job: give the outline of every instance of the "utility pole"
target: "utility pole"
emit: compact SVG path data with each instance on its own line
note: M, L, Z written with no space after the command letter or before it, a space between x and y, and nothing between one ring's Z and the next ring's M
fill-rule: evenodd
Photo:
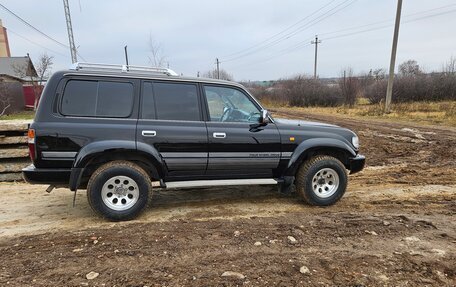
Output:
M395 73L395 65L397 46L399 30L401 14L402 4L402 0L398 0L397 5L397 10L396 15L394 32L392 48L390 63L389 75L387 89L385 105L385 113L390 113L393 88L393 85Z
M129 63L128 59L127 44L124 48L124 49L126 64L127 72L129 69Z
M315 44L315 53L314 70L314 79L318 78L317 77L317 58L318 48L318 44L321 43L321 40L318 40L318 35L315 36L315 41L311 41L311 44Z
M216 67L217 73L217 79L220 79L220 69L219 68L220 62L218 58L216 58L216 62L217 68Z
M77 61L77 52L74 41L72 26L70 12L68 0L63 0L67 28L68 34L71 57L72 63L76 63Z

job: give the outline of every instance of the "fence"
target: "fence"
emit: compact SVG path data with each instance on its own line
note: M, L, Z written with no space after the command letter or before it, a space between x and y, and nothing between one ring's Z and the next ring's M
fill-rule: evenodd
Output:
M8 121L0 121L0 182L5 181L22 181L21 169L30 164L27 142L27 132L29 121Z

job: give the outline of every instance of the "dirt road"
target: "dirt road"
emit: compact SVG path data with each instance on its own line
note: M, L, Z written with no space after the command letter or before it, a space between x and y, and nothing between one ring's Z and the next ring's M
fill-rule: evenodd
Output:
M72 208L72 192L59 189L49 194L44 193L45 186L0 183L0 286L241 286L362 286L456 286L456 130L444 127L367 120L345 119L335 116L309 115L299 110L280 109L273 112L274 116L328 121L353 129L360 135L363 153L367 156L369 166L361 173L350 177L349 189L341 202L331 208L317 208L304 205L294 196L281 196L274 187L262 186L156 191L152 205L138 220L119 223L106 222L93 216L83 192L77 193L76 206ZM221 276L226 271L237 272L229 276Z

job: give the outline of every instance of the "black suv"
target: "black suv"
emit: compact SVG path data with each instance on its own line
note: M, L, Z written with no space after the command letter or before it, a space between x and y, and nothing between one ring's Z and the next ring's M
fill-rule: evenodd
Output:
M275 119L256 101L242 85L232 82L210 79L182 77L167 69L111 65L75 64L72 69L54 73L44 89L34 122L30 126L28 139L32 164L23 170L24 177L28 183L51 184L49 190L56 186L67 187L72 191L87 189L88 202L95 212L111 220L134 219L152 199L152 181L160 182L161 187L189 187L213 185L278 184L281 192L289 192L293 184L297 192L308 204L324 206L334 204L344 195L347 185L347 170L354 174L364 167L365 158L358 154L358 137L350 130L333 125L312 122Z

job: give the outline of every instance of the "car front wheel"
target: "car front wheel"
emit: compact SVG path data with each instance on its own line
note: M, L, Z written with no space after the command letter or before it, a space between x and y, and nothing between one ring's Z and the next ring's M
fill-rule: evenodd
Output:
M342 198L346 190L348 178L344 165L336 158L329 156L316 156L304 162L298 170L295 181L296 190L304 200L306 202L311 205L326 206L334 204Z
M127 220L132 219L139 215L148 204L152 195L152 184L148 175L142 168L135 164L127 161L114 161L105 164L98 168L92 175L88 183L87 190L88 201L92 209L101 216L111 220Z

